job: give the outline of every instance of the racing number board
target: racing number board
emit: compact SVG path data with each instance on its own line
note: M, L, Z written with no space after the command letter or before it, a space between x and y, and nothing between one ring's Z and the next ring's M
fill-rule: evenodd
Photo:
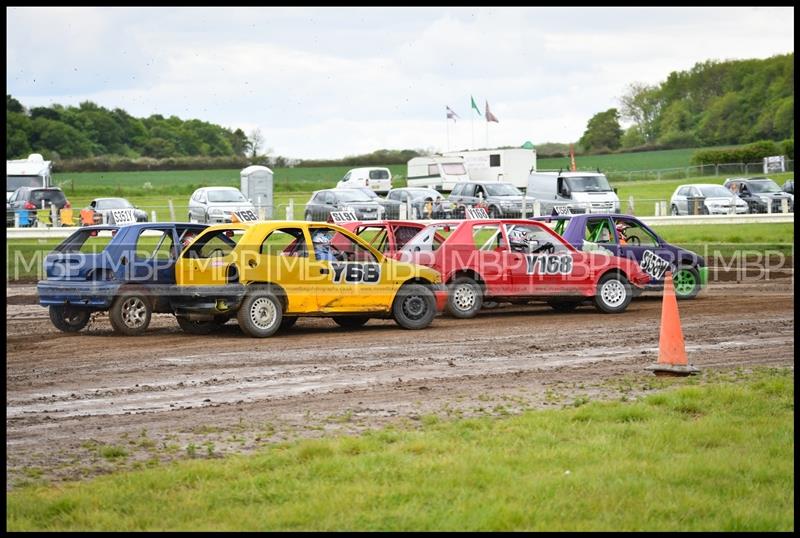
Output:
M232 216L236 218L240 222L252 222L258 220L258 216L251 210L245 210L241 211L232 212Z
M566 275L572 273L573 263L573 259L569 254L559 255L545 255L531 254L526 256L527 266L527 274L556 275Z
M467 219L488 219L489 217L487 212L485 208L468 207L466 210L466 215Z
M376 284L380 281L381 273L381 268L379 264L369 263L356 263L350 262L346 263L338 262L332 262L331 267L333 270L333 282L338 284L345 283L355 284L357 283Z
M671 265L669 261L657 255L653 252L647 249L643 254L640 266L644 272L656 280L660 280L666 271Z
M333 211L330 213L332 219L334 223L353 222L358 220L354 212L350 211Z
M120 225L132 224L136 222L133 209L111 209L113 219L115 224Z

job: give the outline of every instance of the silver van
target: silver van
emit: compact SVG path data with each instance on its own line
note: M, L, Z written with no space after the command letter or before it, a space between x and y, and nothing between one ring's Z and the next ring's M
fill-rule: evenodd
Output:
M549 214L557 207L568 207L571 213L617 213L620 209L620 202L616 193L611 187L605 175L598 172L533 172L529 174L526 192L526 198L539 201L542 214Z

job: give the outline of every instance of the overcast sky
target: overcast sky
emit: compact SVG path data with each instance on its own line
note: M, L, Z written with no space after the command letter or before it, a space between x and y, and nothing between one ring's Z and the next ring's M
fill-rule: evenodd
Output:
M661 83L671 71L685 70L702 61L767 57L794 51L794 7L758 8L115 8L7 8L7 91L26 106L75 105L87 99L107 108L121 108L140 118L156 114L200 119L247 133L258 127L273 154L299 158L335 158L382 149L428 148L447 151L448 135L445 106L450 106L462 119L449 123L449 149L468 148L474 146L486 146L487 123L469 108L472 95L483 113L486 100L499 122L488 125L488 146L577 141L593 114L619 106L619 98L631 82Z

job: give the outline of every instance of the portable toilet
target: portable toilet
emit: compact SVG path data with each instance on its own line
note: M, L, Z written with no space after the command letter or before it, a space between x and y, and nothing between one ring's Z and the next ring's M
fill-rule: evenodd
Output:
M256 208L258 215L268 219L272 219L274 207L273 202L273 171L267 167L258 165L253 165L242 170L240 174L241 182L240 189L244 196L250 200Z

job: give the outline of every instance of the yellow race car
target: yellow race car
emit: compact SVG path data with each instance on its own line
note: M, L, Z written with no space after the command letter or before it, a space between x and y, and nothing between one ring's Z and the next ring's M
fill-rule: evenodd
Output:
M254 337L269 337L279 330L291 327L300 316L330 316L342 327L359 327L373 317L393 317L402 328L419 329L427 327L446 303L447 293L437 271L418 265L400 262L386 257L357 236L338 225L300 221L259 221L246 223L221 224L208 227L182 252L175 266L176 291L170 300L179 323L186 332L205 335L235 315L243 332Z

